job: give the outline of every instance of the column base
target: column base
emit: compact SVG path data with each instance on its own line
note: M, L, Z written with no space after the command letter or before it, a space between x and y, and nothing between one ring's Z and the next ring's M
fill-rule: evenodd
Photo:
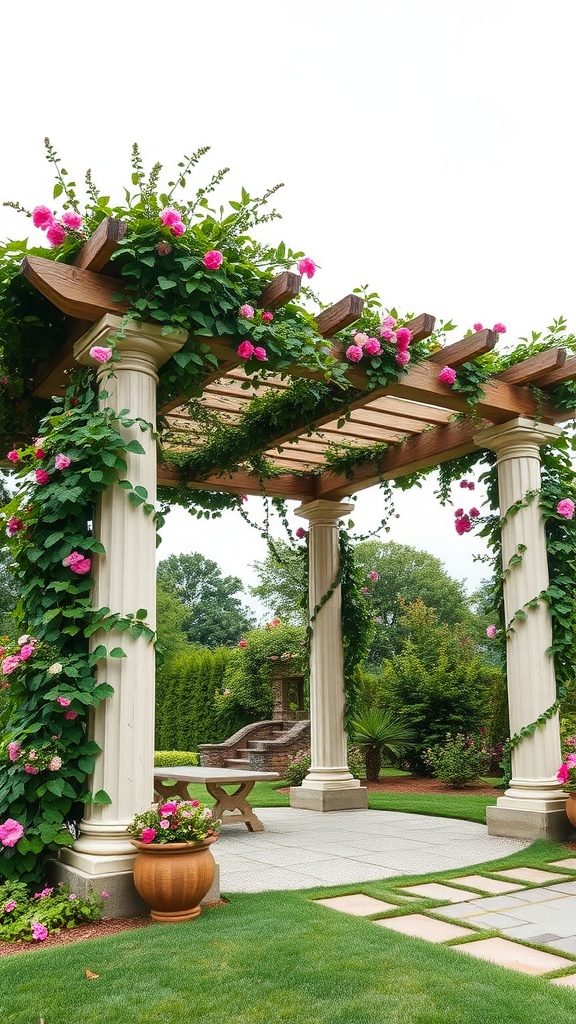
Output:
M50 860L47 864L47 880L50 884L67 883L78 896L86 896L91 889L98 894L103 891L110 893L105 905L105 915L110 918L143 916L149 914L149 907L135 890L132 870L116 871L98 873L85 871L75 865L67 864L60 860ZM216 864L214 878L211 888L201 901L201 906L220 902L220 878L219 865Z
M534 802L528 800L510 799L504 796L498 799L496 806L487 806L486 817L488 834L520 839L562 841L567 840L574 831L567 817L564 801L550 801L547 807L543 801L540 807L533 807Z
M355 788L327 789L300 787L290 787L290 806L298 808L324 812L337 810L360 809L367 809L367 788L359 786Z

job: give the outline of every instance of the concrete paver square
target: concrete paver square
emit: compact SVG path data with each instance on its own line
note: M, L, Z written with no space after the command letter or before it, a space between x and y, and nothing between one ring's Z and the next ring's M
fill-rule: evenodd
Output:
M517 879L528 882L539 883L555 880L561 880L558 874L539 869L527 867L519 867L517 868L504 870L496 872L498 875L506 878Z
M408 914L403 916L375 921L374 923L380 926L389 928L407 935L439 943L455 938L474 934L472 930L449 922L441 921L419 914Z
M559 867L576 871L576 858L574 857L569 858L553 862L550 862L550 866ZM576 974L574 977L576 978Z
M398 891L418 896L438 900L444 900L451 903L466 902L471 899L471 893L460 890L445 884L433 882L403 887Z
M471 887L475 889L496 895L519 890L523 888L523 886L481 876L474 874L451 879L452 882Z
M570 966L571 962L563 957L519 944L507 939L496 937L453 946L451 948L490 962L525 973L536 975L542 974Z
M391 904L361 893L316 900L314 902L334 909L358 916L366 916L396 908L396 904Z
M551 984L559 986L576 988L576 973L565 975L565 976L553 979L549 979Z

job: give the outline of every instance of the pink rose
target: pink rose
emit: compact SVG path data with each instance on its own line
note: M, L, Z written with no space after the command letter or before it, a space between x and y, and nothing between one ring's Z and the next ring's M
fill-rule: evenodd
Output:
M84 558L70 566L73 572L79 575L83 575L89 573L91 568L91 558Z
M179 221L170 227L170 231L173 236L178 237L182 236L185 232L186 229L184 223L181 221Z
M180 222L181 222L181 215L177 210L171 207L168 207L161 211L160 216L161 223L165 226L170 227Z
M468 488L468 482L466 479L462 479L464 480L461 480L459 485L460 487L465 489Z
M456 372L452 367L444 366L438 376L439 382L451 385L453 385L456 379Z
M203 263L206 268L210 270L216 270L221 266L224 258L222 253L217 250L211 250L206 253L203 258Z
M17 655L10 655L2 660L2 673L5 675L11 674L20 664L20 657Z
M353 331L352 333L354 340L354 345L361 347L365 346L369 339L366 334L358 331Z
M17 451L15 450L11 450L11 451L7 453L7 459L13 463L17 463L19 460L19 455Z
M560 767L557 774L557 779L562 783L568 782L569 778L569 770L568 765L563 763Z
M63 707L67 707L71 704L71 700L62 696L57 696L56 700L62 708Z
M471 518L475 518L479 517L480 513L478 509L476 507L472 507L469 511L469 515Z
M11 516L7 523L6 529L6 533L9 538L13 537L16 533L24 528L24 523L20 518L15 516Z
M574 515L575 506L573 501L567 498L558 501L556 510L559 515L567 519L572 519Z
M268 323L273 321L274 320L274 316L272 312L268 311L264 311L262 314L262 321Z
M468 482L468 489L470 490L474 490L475 488L475 483L471 481L472 482Z
M48 770L53 772L59 770L62 766L62 759L58 756L53 756L48 765Z
M32 931L33 939L36 941L43 941L47 938L48 934L48 930L45 925L38 922L34 922L31 927Z
M393 340L396 336L394 331L389 327L382 327L380 333L381 337L385 340L389 341Z
M35 766L27 763L24 769L26 774L34 775L39 773L39 769Z
M267 361L267 353L265 349L260 346L254 347L254 356L257 360L262 361Z
M494 625L489 625L486 629L486 635L489 639L493 639L496 637L497 631L497 627Z
M246 648L247 646L247 642L245 639L241 639L238 644L239 647L242 648Z
M45 453L43 449L39 448L35 450L35 458L39 460L43 459L45 457Z
M72 567L79 562L83 560L84 556L77 551L73 551L70 555L66 556L62 561L62 565L66 567Z
M17 904L15 900L10 900L4 905L3 910L4 913L9 913L16 908Z
M58 454L55 458L55 467L59 470L64 470L68 468L71 464L71 459L63 454Z
M63 717L67 720L74 720L78 715L78 713L74 711L67 711Z
M36 206L32 212L32 219L34 226L45 230L54 224L55 224L55 218L51 211L45 206Z
M108 899L109 897L109 893L105 890L101 892L101 898L104 899Z
M21 647L19 654L20 661L25 661L29 659L33 655L34 651L34 645L30 644L26 644Z
M6 847L14 847L24 833L24 828L19 822L9 817L4 823L0 825L0 842Z
M458 508L456 511L455 509L454 516L457 518L461 517L464 513L464 512L463 508Z
M369 572L368 577L370 580L375 581L379 580L379 575L376 571L373 571Z
M37 483L43 485L48 484L50 480L49 474L43 469L39 469L35 471L35 478Z
M496 333L501 334L506 333L506 327L503 323L499 322L494 325L493 330Z
M249 340L244 340L239 346L237 351L239 356L244 359L248 359L252 357L254 353L254 347Z
M72 230L79 230L82 228L83 220L79 214L70 210L64 212L61 219L63 224L68 228Z
M20 755L21 751L21 745L17 741L13 741L7 744L9 759L11 762L15 762Z
M350 345L346 351L346 356L349 361L355 363L359 362L362 358L363 354L363 351L361 347L357 345Z
M381 346L378 339L369 337L364 345L364 349L367 354L371 356L375 356L381 354L382 350Z
M313 277L316 271L316 266L313 260L307 257L302 257L297 264L298 274L307 276L310 280Z
M474 323L473 328L475 332L478 332L484 329L482 323L477 322L479 323Z
M307 531L303 527L299 527L296 531L295 535L298 539L302 539L307 535Z
M455 520L455 528L458 535L462 535L468 532L472 529L472 523L467 515L463 515Z
M172 250L172 248L169 243L165 242L159 242L156 247L158 254L162 256L168 255Z
M386 316L383 320L381 326L382 329L387 329L394 328L397 322L395 318L391 316Z
M411 333L409 329L405 327L400 327L396 332L396 338L398 347L403 349L409 345L412 339Z
M141 841L144 843L151 843L155 838L157 834L155 828L146 828L142 830Z
M96 346L94 346L89 350L89 355L96 361L102 364L106 362L111 358L112 352L112 348Z
M58 223L54 223L47 229L46 236L51 247L58 247L63 243L66 237L66 231L64 227Z
M410 353L406 350L398 350L395 357L397 363L402 366L406 366L410 360Z
M247 319L253 319L255 314L255 310L250 304L245 304L240 307L238 311L238 315L243 317Z

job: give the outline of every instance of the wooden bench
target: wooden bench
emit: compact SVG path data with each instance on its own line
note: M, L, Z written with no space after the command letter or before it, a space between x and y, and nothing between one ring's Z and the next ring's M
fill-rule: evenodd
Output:
M220 768L208 768L185 766L171 767L154 769L154 790L159 799L165 800L176 794L184 799L190 799L187 786L192 783L205 785L208 792L216 801L213 811L214 817L220 819L223 826L231 823L244 822L250 832L265 831L264 825L254 812L247 799L256 781L279 780L280 774L273 772L248 771ZM223 785L238 785L237 790L231 794L224 792Z

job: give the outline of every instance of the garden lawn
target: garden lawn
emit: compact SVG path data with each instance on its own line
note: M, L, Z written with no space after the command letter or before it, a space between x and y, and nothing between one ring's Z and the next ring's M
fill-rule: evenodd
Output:
M187 1024L197 1020L207 1024L378 1024L524 1024L528 1018L542 1024L574 1024L576 994L549 982L469 958L446 947L406 937L357 918L315 905L305 893L235 894L226 905L204 910L200 918L181 925L159 925L60 947L5 957L0 963L0 1021L9 1024L122 1024L134 1020L141 1024ZM86 969L99 977L87 979Z

